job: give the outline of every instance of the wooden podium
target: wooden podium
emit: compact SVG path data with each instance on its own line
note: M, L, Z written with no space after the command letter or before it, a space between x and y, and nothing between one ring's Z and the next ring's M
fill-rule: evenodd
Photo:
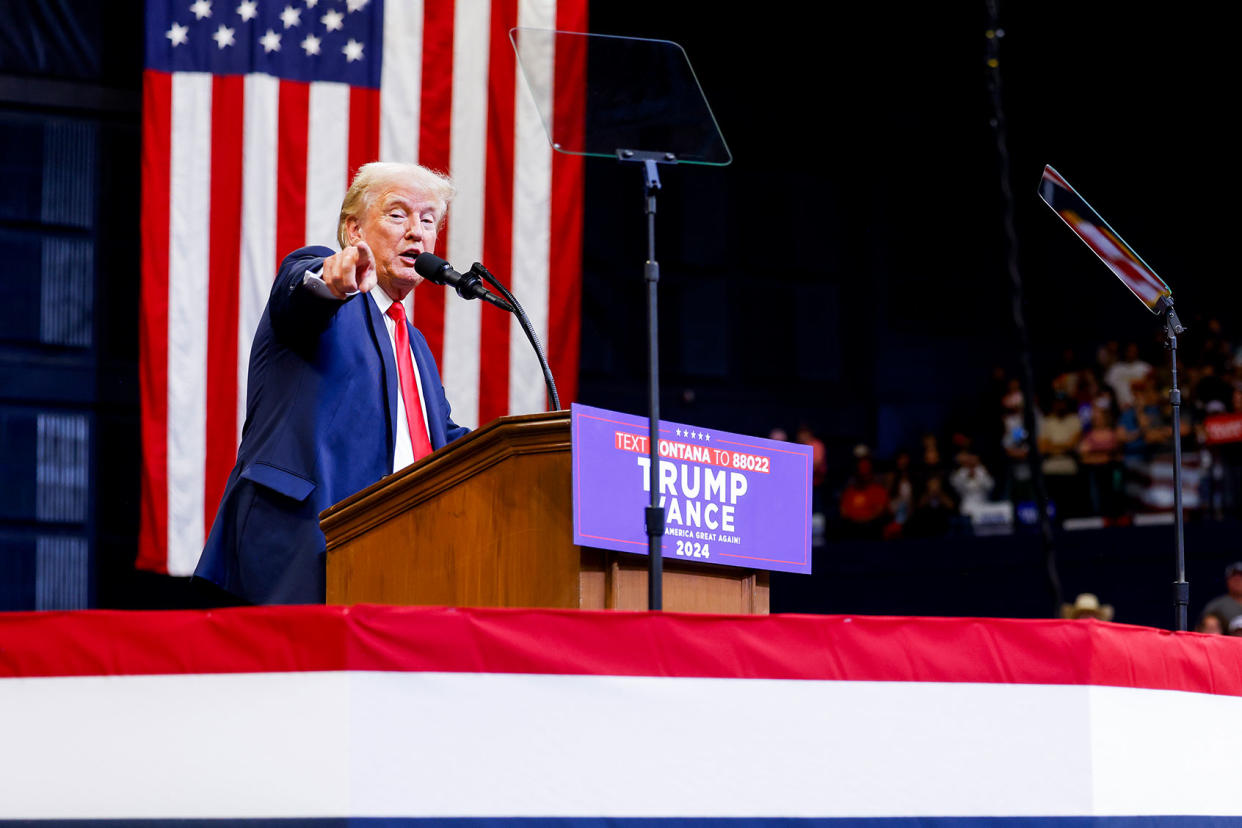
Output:
M572 542L571 431L569 411L501 418L320 513L327 544L326 601L331 604L372 603L418 605L571 608L644 610L647 603L647 557L578 546ZM664 558L664 609L675 611L766 614L769 606L768 572L695 563ZM641 510L634 519L641 526Z

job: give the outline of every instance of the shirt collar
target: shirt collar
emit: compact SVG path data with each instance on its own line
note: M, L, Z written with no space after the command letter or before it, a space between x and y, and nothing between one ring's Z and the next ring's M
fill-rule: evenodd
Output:
M389 308L393 303L392 298L377 284L370 292L381 314L386 315Z

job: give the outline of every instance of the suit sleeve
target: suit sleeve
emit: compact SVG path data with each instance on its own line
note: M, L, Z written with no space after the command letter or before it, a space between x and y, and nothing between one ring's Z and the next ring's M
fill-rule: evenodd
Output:
M327 326L338 309L350 299L341 300L324 298L305 286L304 278L307 273L319 270L325 259L334 254L331 249L319 245L296 250L283 260L278 270L269 299L269 305L272 328L277 338L286 341L304 340L318 336Z
M446 437L446 444L450 443L462 437L470 431L468 427L456 425L452 419L451 412L451 408L446 396L443 386L439 386L441 400L441 404L445 419L444 425Z

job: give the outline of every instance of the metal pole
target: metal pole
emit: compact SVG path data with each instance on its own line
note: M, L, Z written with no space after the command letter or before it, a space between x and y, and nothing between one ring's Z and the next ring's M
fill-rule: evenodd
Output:
M1174 583L1175 615L1175 630L1186 631L1188 627L1189 586L1186 579L1185 566L1182 483L1182 462L1180 416L1181 397L1177 369L1177 334L1184 330L1173 309L1171 299L1166 297L1166 333L1172 361L1172 386L1170 392L1170 399L1172 406L1174 462L1174 503L1176 562L1177 579Z
M645 510L645 520L648 539L649 576L648 581L648 609L654 611L662 610L662 538L665 527L664 509L660 504L659 481L659 381L658 298L659 266L655 256L655 234L656 198L660 185L656 161L645 159L644 164L648 248L644 274L647 287L649 378L649 477L650 501Z

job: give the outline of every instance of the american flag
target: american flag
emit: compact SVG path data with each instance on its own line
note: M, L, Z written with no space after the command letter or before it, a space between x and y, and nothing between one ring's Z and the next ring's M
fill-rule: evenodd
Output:
M584 104L585 67L579 55L555 54L549 38L533 39L522 65L555 81L534 84L552 98L537 106L516 62L508 31L514 27L586 31L585 0L150 0L146 9L142 171L142 294L140 360L143 450L139 567L181 576L193 571L234 459L243 421L249 347L280 258L306 243L333 245L340 201L356 168L375 159L416 162L450 173L459 188L437 251L460 269L481 260L522 299L546 348L564 402L575 396L579 327L582 159L552 153L538 111L555 105L557 118L576 119ZM456 422L474 427L505 413L544 410L546 403L541 371L514 319L428 284L418 289L412 316L438 360Z

